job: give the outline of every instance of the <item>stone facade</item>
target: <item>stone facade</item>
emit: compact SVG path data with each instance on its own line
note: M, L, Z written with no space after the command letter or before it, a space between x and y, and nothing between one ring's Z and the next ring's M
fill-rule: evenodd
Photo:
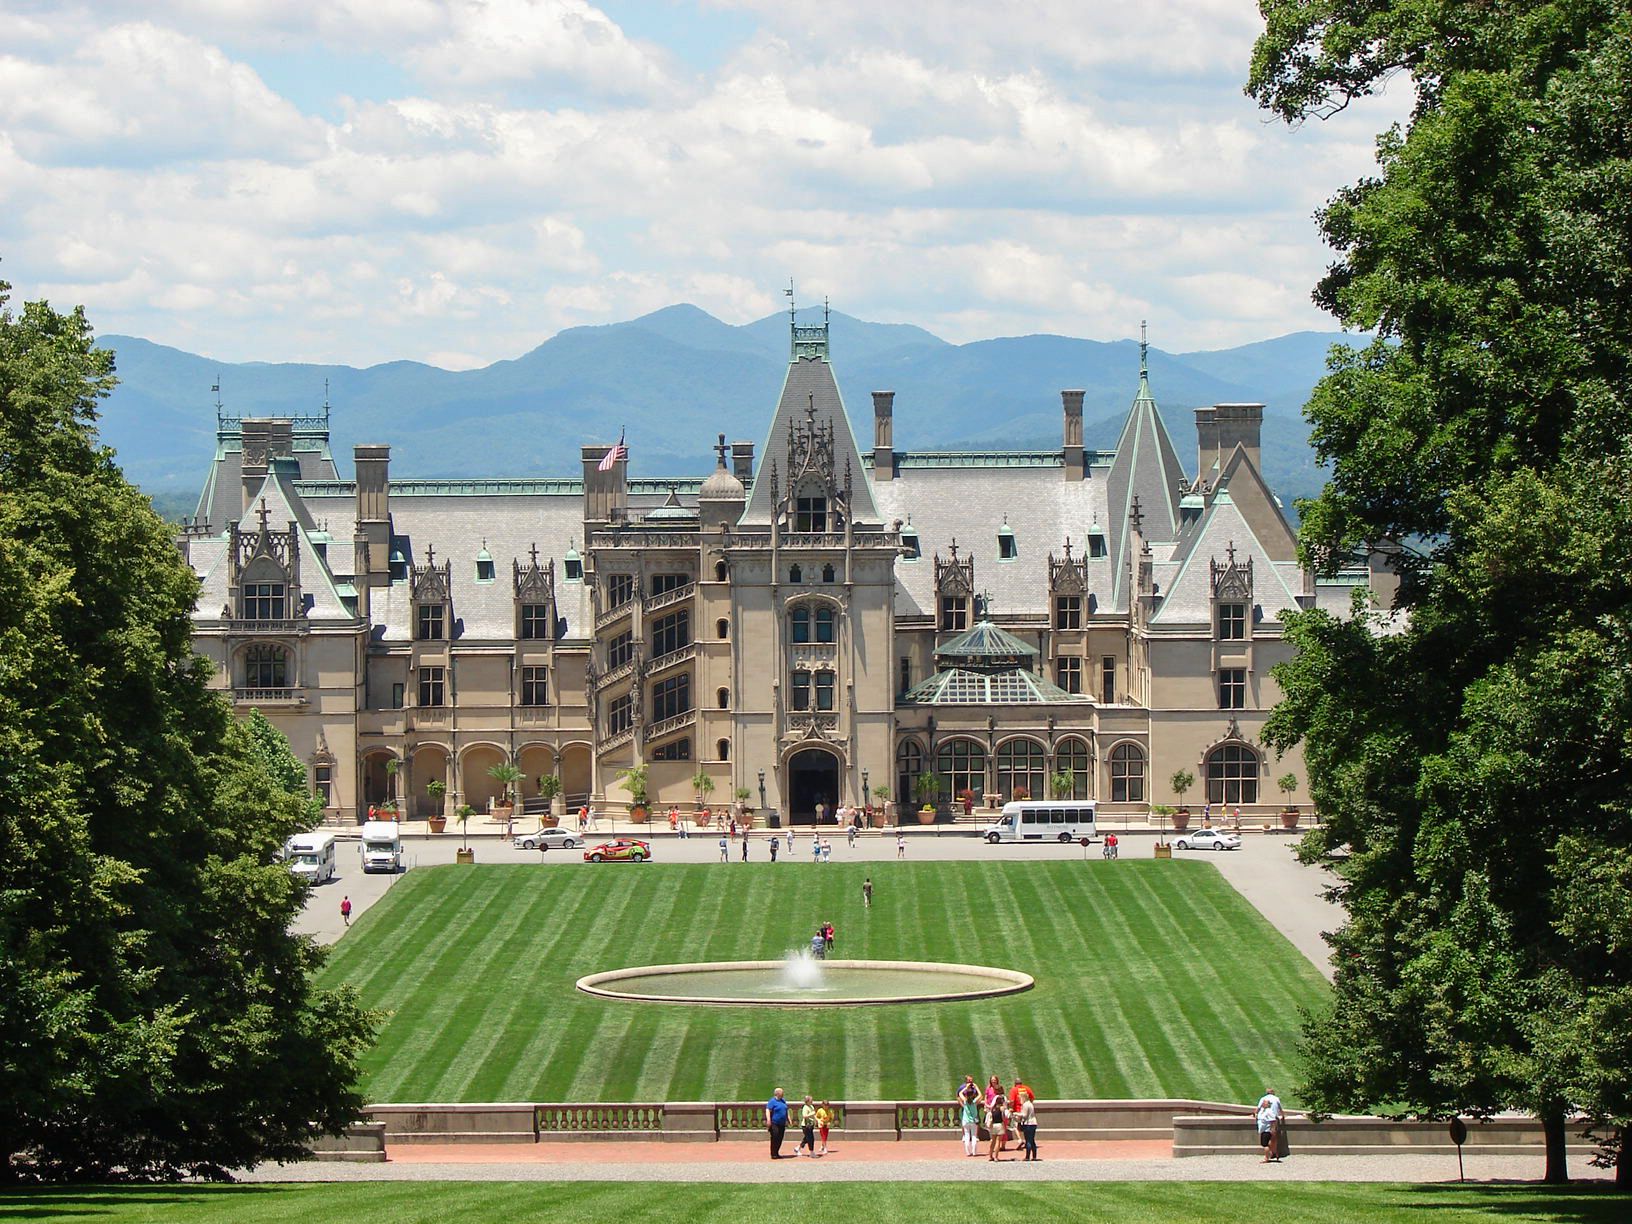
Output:
M328 416L218 421L217 458L180 545L202 580L195 641L240 709L259 708L288 735L335 820L348 821L394 795L412 817L490 805L503 794L492 767L517 765L524 797L536 800L541 775L560 777L566 804L626 805L623 770L644 763L655 806L745 803L807 822L817 809L882 797L916 808L927 773L943 813L959 791L994 801L1061 788L1132 817L1177 800L1168 781L1181 768L1198 779L1186 802L1262 817L1283 805L1272 778L1292 771L1305 805L1301 761L1274 761L1257 739L1278 694L1268 670L1283 656L1282 609L1317 605L1345 611L1365 567L1320 584L1298 566L1292 532L1257 470L1261 404L1222 404L1197 410L1197 471L1185 471L1140 367L1137 392L1115 451L1083 450L1082 392L1065 390L1059 451L954 453L895 450L892 392L874 393L872 448L859 448L829 361L826 327L795 326L789 371L763 446L719 438L717 469L705 479L631 479L626 451L583 446L578 479L393 480L387 445L357 446L353 481L340 480L328 446Z

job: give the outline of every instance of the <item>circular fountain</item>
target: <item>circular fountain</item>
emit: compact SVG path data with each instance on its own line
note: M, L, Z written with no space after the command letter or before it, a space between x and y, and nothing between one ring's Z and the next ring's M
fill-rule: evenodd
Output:
M857 1006L950 1001L1009 995L1030 989L1035 983L1031 975L1000 968L948 963L858 960L818 960L801 953L780 960L717 962L641 966L592 974L577 980L577 989L596 996L630 1001L740 1006Z

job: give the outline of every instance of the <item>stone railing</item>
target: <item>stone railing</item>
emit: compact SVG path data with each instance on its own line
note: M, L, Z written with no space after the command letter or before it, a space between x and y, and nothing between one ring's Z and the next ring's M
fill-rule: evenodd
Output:
M896 1104L895 1123L897 1130L950 1130L959 1128L958 1107L951 1103L914 1102Z
M614 530L598 530L591 533L590 544L591 549L607 549L621 547L660 548L687 548L695 550L699 542L699 534L695 531L688 533L648 528L636 523Z
M696 644L692 643L651 660L648 666L648 676L655 675L678 665L692 661L695 657L697 652Z
M595 628L598 632L614 624L619 620L630 615L635 607L634 600L629 600L618 606L602 613L595 619Z
M236 703L257 704L287 704L304 703L305 699L299 689L287 687L273 688L254 688L240 687L233 690L233 698Z
M610 1134L636 1132L662 1132L666 1107L661 1104L598 1104L584 1105L558 1104L536 1106L534 1110L534 1131L539 1135L582 1133Z
M654 739L692 725L696 719L696 711L693 709L651 724L647 729L648 739Z
M766 1126L765 1117L766 1103L762 1101L755 1103L740 1103L718 1104L714 1105L716 1130L723 1135L735 1132L763 1132ZM802 1100L788 1100L790 1131L798 1129ZM845 1108L843 1104L829 1103L834 1116L832 1127L836 1130L843 1130L845 1126Z
M609 671L597 679L596 686L598 690L603 690L614 684L629 678L634 673L634 662L631 660Z
M689 582L684 585L650 597L645 601L644 610L648 614L692 599L696 591L696 583Z
M309 622L304 619L235 619L223 621L224 627L234 633L253 633L284 634L305 633L309 628Z
M635 729L631 727L601 740L598 746L598 750L603 753L620 747L632 741L635 734Z

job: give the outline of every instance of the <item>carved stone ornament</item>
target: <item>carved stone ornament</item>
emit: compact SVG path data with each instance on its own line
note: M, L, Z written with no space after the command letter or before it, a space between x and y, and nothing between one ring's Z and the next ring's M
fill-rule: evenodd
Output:
M421 604L448 603L451 596L451 561L446 561L439 567L434 562L434 545L427 549L427 559L424 565L415 565L412 591L414 602Z
M1218 601L1251 603L1253 594L1253 559L1249 556L1243 563L1237 560L1235 547L1232 540L1227 549L1226 562L1210 561L1210 569L1213 598Z

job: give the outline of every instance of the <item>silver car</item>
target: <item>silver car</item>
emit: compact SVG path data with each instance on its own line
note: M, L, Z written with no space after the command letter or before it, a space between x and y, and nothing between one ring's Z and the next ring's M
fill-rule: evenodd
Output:
M573 832L558 828L553 828L527 834L517 834L514 839L514 845L516 849L547 851L553 849L576 849L581 843L581 839Z

